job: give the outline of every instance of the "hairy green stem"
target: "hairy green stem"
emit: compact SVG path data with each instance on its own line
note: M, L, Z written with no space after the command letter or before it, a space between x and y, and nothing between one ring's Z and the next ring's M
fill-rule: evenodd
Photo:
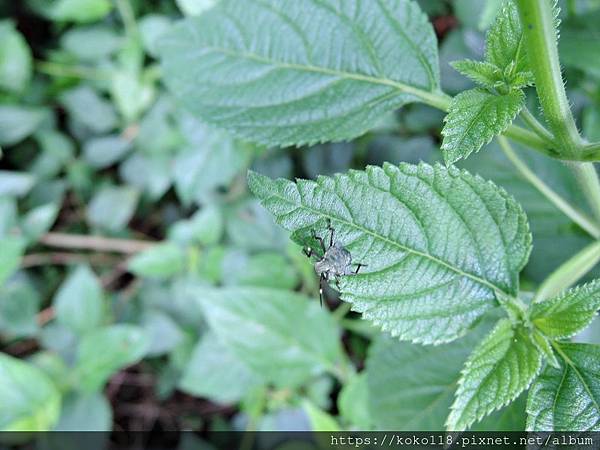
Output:
M584 213L575 208L558 194L533 172L519 157L505 137L499 135L498 141L503 152L521 175L545 197L556 207L594 238L600 239L600 225L596 223Z
M570 107L563 80L559 61L555 20L552 4L549 0L516 0L524 32L525 42L531 69L534 75L538 96L548 124L562 152L571 157L577 154L582 144L582 140L577 129Z
M540 302L556 295L570 287L578 281L600 261L600 241L596 241L586 247L563 264L550 275L540 286L534 298L533 302Z
M554 143L554 137L532 114L526 106L521 112L520 116L527 126L549 145L552 146Z
M600 180L597 172L593 164L587 163L568 162L567 164L575 176L578 183L586 199L597 222L600 223Z

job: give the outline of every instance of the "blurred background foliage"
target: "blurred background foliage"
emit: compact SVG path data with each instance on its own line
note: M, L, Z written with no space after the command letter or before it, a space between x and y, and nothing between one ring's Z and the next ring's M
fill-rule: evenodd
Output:
M421 347L388 339L339 303L333 291L327 291L327 309L318 308L318 281L310 262L248 193L245 174L249 168L272 177L311 178L373 164L440 160L439 145L443 114L418 103L385 118L376 129L353 142L302 148L268 149L235 140L222 131L208 128L175 104L161 82L161 68L155 57L156 41L179 17L199 14L219 0L1 0L0 13L0 350L0 430L172 430L441 429L454 390L440 385L459 370L473 342L423 353ZM522 281L530 290L555 267L591 240L523 179L493 143L462 165L508 189L523 204L531 221L535 249ZM574 109L586 138L600 140L600 1L594 0L561 1L563 20L560 48ZM420 0L421 6L431 18L439 38L443 87L451 95L472 86L447 63L464 58L478 59L483 52L484 34L500 5L500 0ZM583 203L576 181L562 164L527 151L519 154L538 174L573 204ZM481 426L517 430L524 425L522 398L511 411L501 411ZM600 326L587 330L586 341L600 343ZM417 393L423 381L437 387L430 394Z

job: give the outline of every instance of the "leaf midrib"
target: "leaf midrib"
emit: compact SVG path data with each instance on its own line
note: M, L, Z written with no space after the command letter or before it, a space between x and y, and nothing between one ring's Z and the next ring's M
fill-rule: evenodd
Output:
M344 224L349 227L357 230L398 248L406 252L428 259L441 266L446 268L459 275L470 279L492 290L494 293L499 292L510 298L514 297L501 288L486 280L475 275L465 272L460 269L455 267L449 263L429 254L416 250L394 241L382 235L349 221L323 212L302 204L299 205L295 204L297 208L303 208L315 214ZM275 197L285 202L291 203L288 199L278 194L272 194L268 197Z
M310 64L299 64L282 62L250 52L236 51L221 47L211 46L207 46L199 49L202 53L207 52L221 53L230 57L245 59L259 63L274 66L277 68L308 72L331 76L395 88L402 93L412 94L428 104L434 106L443 103L449 102L449 98L438 89L436 90L428 91L418 87L386 78L377 78L372 76L337 70Z

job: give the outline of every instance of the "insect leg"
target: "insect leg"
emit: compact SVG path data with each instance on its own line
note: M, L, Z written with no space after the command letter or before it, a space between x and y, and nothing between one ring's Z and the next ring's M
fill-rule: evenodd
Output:
M304 247L303 250L304 254L309 258L314 254L312 248L310 247Z
M339 276L336 276L335 281L336 287L339 293L340 289L341 291L340 284L340 280Z
M368 265L360 263L358 263L355 272L354 270L354 274L358 274L360 269L363 267L367 267Z
M323 281L326 281L328 278L327 273L325 272L320 275L319 284L319 291L320 303L321 309L323 306Z
M327 219L327 227L330 232L330 238L329 247L332 247L334 242L334 231L335 231L331 224L331 220L329 219Z
M323 255L326 251L326 250L323 238L322 238L316 234L316 232L313 228L312 232L313 238L315 238L320 243L323 253Z

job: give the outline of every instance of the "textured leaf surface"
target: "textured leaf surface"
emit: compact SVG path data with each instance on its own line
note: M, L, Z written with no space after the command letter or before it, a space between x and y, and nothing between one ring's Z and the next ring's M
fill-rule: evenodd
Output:
M0 352L0 431L48 431L58 419L60 408L60 394L47 376L40 370L34 366Z
M514 66L513 72L520 72L526 69L527 60L525 50L523 43L523 33L517 8L512 0L507 0L504 4L491 28L488 32L486 38L486 51L485 58L487 62L491 63L504 70L510 66Z
M310 378L326 371L335 372L342 358L337 327L332 318L318 305L318 301L285 290L246 288L230 288L197 290L197 294L211 328L220 340L226 346L255 373L267 381L280 386L296 386ZM277 364L273 364L273 358L277 359Z
M600 431L600 346L588 344L561 343L560 347L563 353L561 361L562 366L561 370L548 366L530 388L527 406L527 430L536 431Z
M300 180L295 183L284 179L275 180L253 173L249 177L250 187L283 227L294 232L292 236L300 245L307 245L312 229L324 236L327 218L336 230L336 240L351 252L354 261L369 265L358 275L342 277L341 284L342 299L353 304L353 309L399 338L424 343L438 343L450 341L462 335L494 303L495 291L502 291L513 296L518 290L518 274L528 258L531 242L526 218L519 205L502 190L490 183L457 169L437 166L403 164L398 167L388 164L383 167L368 167L366 171L354 171L333 177L320 177L317 182Z
M566 338L574 335L585 328L591 323L600 307L600 280L596 280L590 283L570 290L557 297L538 303L532 304L531 319L535 326L538 328L547 336L554 339Z
M462 74L484 87L493 87L502 75L501 70L496 66L490 63L466 59L452 63L452 67Z
M523 329L514 329L509 319L502 319L493 330L473 352L465 364L456 394L447 423L447 429L453 431L461 431L482 418L512 401L529 386L540 369L542 362L542 355Z
M163 39L161 52L166 82L174 93L188 108L207 122L226 128L247 139L271 145L287 145L351 139L370 129L383 114L439 89L439 74L436 38L430 23L415 3L409 0L354 0L341 2L336 0L246 0L242 8L237 0L225 0L199 17L187 19Z
M448 114L445 119L445 125L442 131L443 137L442 149L446 163L450 164L467 157L472 153L477 151L495 136L506 130L523 107L525 98L524 94L518 90L512 91L505 95L496 95L481 89L474 89L462 93L453 98Z

